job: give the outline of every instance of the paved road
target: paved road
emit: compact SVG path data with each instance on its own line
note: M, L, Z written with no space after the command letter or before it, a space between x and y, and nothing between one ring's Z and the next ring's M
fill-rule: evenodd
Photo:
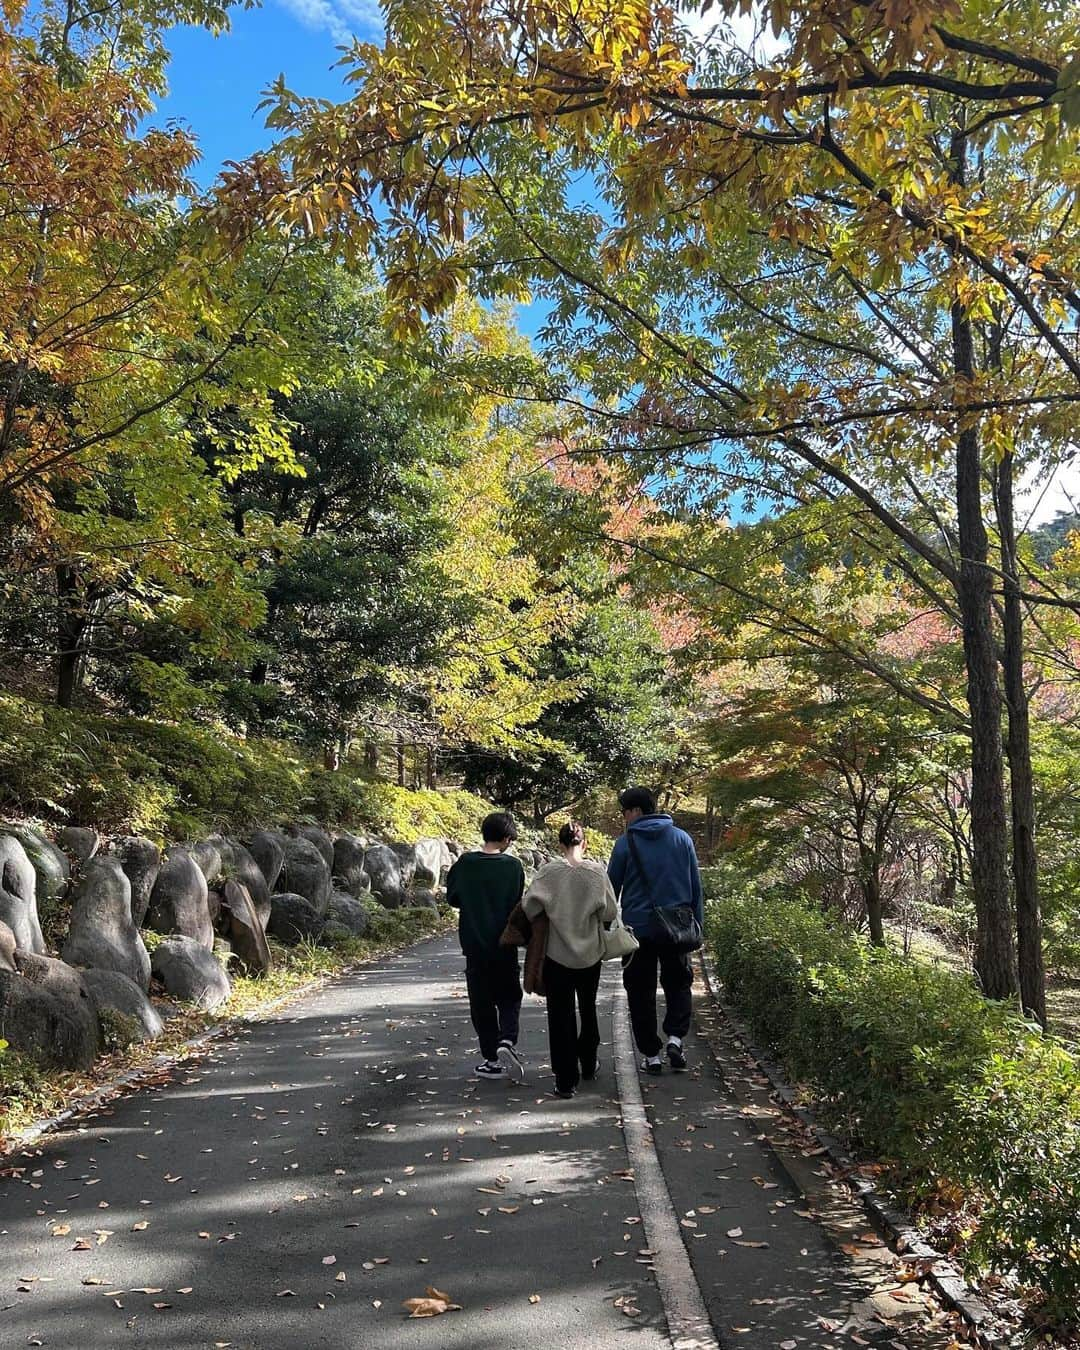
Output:
M569 1103L549 1099L542 1004L527 999L522 1042L533 1068L526 1087L470 1080L476 1056L454 941L440 937L342 980L214 1048L203 1058L7 1162L18 1170L0 1181L0 1347L41 1344L73 1350L117 1344L274 1350L439 1347L504 1350L572 1344L586 1350L662 1350L670 1345L627 1155L610 1048L597 1082ZM703 1042L697 1072L645 1083L659 1151L706 1304L723 1344L830 1346L858 1325L861 1343L898 1339L897 1322L849 1317L883 1277L855 1271L826 1225L812 1217L759 1125L733 1085L743 1069L733 1060L721 1080ZM463 1309L431 1320L409 1320L400 1305L430 1285L447 1292ZM610 1047L612 1009L621 1009L617 972L607 970L602 995L604 1042Z

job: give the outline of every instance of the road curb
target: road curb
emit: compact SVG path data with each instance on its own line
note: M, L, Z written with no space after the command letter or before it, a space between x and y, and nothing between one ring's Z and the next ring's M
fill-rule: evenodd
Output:
M626 1002L615 993L613 997L613 1054L622 1120L622 1127L633 1178L635 1193L663 1307L673 1350L721 1350L680 1232L671 1198L655 1146L641 1091Z
M253 1012L235 1015L181 1043L171 1050L161 1052L145 1064L119 1073L53 1116L40 1118L18 1132L0 1139L0 1158L10 1156L74 1120L107 1104L126 1089L135 1090L147 1079L164 1069L172 1067L202 1050L215 1041L235 1033L245 1026L265 1020L284 1007L354 973L375 961L382 960L444 935L435 933L366 960L357 962L333 974L319 977L283 995Z
M857 1196L872 1222L892 1240L899 1252L927 1262L927 1279L944 1304L960 1315L978 1344L985 1350L1000 1350L1011 1342L1011 1333L967 1283L954 1263L927 1243L908 1216L878 1193L871 1182L854 1174L858 1164L845 1151L843 1145L816 1122L787 1083L780 1066L759 1048L741 1017L721 995L722 986L706 950L701 949L699 957L708 994L767 1078L778 1098L814 1137L832 1162L847 1173L845 1183Z

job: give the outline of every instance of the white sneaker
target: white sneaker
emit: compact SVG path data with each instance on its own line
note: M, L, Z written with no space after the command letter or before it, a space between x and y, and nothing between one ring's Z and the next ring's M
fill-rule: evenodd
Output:
M500 1043L497 1053L500 1067L514 1083L520 1084L525 1082L525 1066L510 1042L505 1041Z

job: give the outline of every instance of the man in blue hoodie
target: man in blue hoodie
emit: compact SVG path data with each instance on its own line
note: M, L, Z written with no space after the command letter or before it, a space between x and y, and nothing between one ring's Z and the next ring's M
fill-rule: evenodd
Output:
M618 795L626 832L614 844L608 868L611 884L621 900L622 918L638 939L640 949L624 963L623 975L635 1043L643 1057L642 1068L652 1075L662 1073L661 1042L656 1026L657 978L664 991L666 1008L663 1024L667 1057L673 1070L685 1071L687 1063L683 1041L689 1031L692 1007L692 969L689 956L672 948L653 912L657 908L691 904L699 922L703 922L703 901L697 856L691 838L675 825L669 814L657 812L655 795L645 787L630 787Z

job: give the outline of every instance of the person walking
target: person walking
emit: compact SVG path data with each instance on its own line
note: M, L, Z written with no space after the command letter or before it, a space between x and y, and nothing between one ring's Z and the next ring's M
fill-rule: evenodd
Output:
M615 843L608 866L609 879L621 902L622 919L639 940L639 949L624 966L623 975L635 1043L643 1058L641 1067L651 1075L663 1072L661 1050L665 1048L657 1031L657 978L663 989L666 1007L663 1023L668 1063L676 1072L688 1068L684 1042L691 1024L693 972L686 947L673 941L667 924L657 910L671 911L678 906L689 907L699 928L703 921L703 903L698 861L692 839L665 813L658 813L655 795L645 787L630 787L618 795L625 831Z
M600 1039L596 1003L603 952L601 925L616 918L616 897L603 865L585 858L586 840L584 828L573 820L562 827L558 837L562 856L543 866L536 874L522 905L529 920L545 913L549 924L543 981L546 999L551 1063L555 1079L554 1095L565 1100L574 1096L580 1080L590 1081L596 1077Z
M501 946L499 941L511 913L523 896L525 875L521 862L507 851L518 835L512 816L506 812L493 812L482 821L482 848L461 854L447 876L447 902L459 910L459 940L466 964L466 983L472 1022L478 1037L482 1059L475 1067L476 1077L491 1079L507 1078L523 1083L526 1069L517 1052L522 991L517 949Z

